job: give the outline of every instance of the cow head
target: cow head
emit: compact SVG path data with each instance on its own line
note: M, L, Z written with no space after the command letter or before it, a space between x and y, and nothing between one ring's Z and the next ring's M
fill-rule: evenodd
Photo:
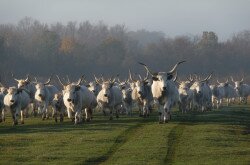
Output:
M243 78L239 81L234 81L234 80L232 76L231 77L232 82L234 82L236 91L239 91L241 87L242 83L243 85L244 78Z
M167 90L167 82L173 79L175 74L176 74L176 72L178 65L186 61L181 61L177 63L170 71L166 73L167 72L157 72L155 73L150 70L147 65L146 65L142 63L138 63L140 64L144 66L144 67L147 71L147 72L151 74L152 78L153 81L157 81L159 86L158 86L162 92L168 91Z
M12 77L14 78L14 80L18 82L18 88L25 88L28 84L32 83L31 82L28 74L26 79L16 79L12 73Z
M75 104L75 102L77 99L77 93L81 88L81 86L80 85L83 80L84 76L83 76L79 79L77 83L70 83L69 80L67 84L63 84L60 78L59 77L58 75L57 77L60 83L63 87L63 97L64 101L66 101L71 104Z
M195 90L197 93L198 94L202 94L202 90L204 85L207 84L210 79L211 79L213 72L211 74L206 77L206 78L202 80L196 79L192 86L191 85L191 89Z
M21 93L23 89L18 89L15 87L10 87L8 90L8 92L6 96L4 97L8 97L9 102L8 102L10 106L16 105L18 101L18 97L19 93Z
M148 81L149 75L148 71L147 74L145 78L143 79L139 74L139 79L137 80L134 79L131 74L130 69L129 72L129 76L130 80L134 83L135 87L134 85L134 89L136 89L137 94L141 97L145 96L145 86L148 85Z
M87 85L85 86L89 88L88 89L94 93L96 96L98 94L100 87L99 83L97 83L94 81L91 82Z
M36 87L36 91L35 96L37 100L44 101L45 100L46 92L46 87L45 86L49 84L51 80L51 76L47 81L48 82L42 83L37 83L35 87Z
M218 85L224 87L228 87L229 84L229 80L228 79L224 82L219 82L217 79L217 83L220 84Z

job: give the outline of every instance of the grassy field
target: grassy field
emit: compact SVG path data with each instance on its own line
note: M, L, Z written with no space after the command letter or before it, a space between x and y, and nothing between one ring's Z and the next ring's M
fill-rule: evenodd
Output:
M173 114L173 119L170 123L164 124L158 124L158 118L155 112L147 119L139 118L137 115L131 118L124 116L109 122L107 117L96 113L92 122L79 125L74 125L67 119L62 123L56 123L51 119L43 121L39 118L27 118L24 125L12 126L11 118L9 116L5 123L0 123L0 164L26 164L118 164L134 164L212 164L223 164L227 165L246 164L250 164L250 105L235 105L230 107L203 113L193 112L184 115L176 111Z

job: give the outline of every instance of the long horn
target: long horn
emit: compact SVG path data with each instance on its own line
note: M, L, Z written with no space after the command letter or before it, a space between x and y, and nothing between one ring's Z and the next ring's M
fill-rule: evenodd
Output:
M66 75L68 85L69 83L70 85L70 80L68 75Z
M136 80L134 80L131 74L130 68L129 70L129 77L132 82L136 82Z
M13 73L11 74L14 80L18 82L21 81L15 78Z
M149 72L147 70L146 78L145 76L144 81L148 80L149 76Z
M30 81L29 73L28 75L27 73L27 78L25 80L26 82Z
M96 83L100 84L99 78L98 80L95 75L94 76Z
M176 82L178 77L178 72L176 72L176 76L174 77L173 81Z
M220 83L217 79L217 83L220 84Z
M239 81L242 82L244 81L244 77L241 77L243 78Z
M230 76L232 82L235 82L232 76Z
M142 81L142 78L140 74L138 74L139 79Z
M46 80L48 81L44 83L44 85L48 85L51 81L51 77L53 76L50 76L48 80Z
M209 81L207 80L211 79L213 72L211 72L211 74L207 76L204 80L200 81L202 82Z
M178 65L187 61L181 61L177 63L172 69L173 70L171 70L167 73L171 74L175 72L176 70Z
M77 85L80 85L84 78L84 76L83 74L79 80L78 79Z
M139 62L138 61L139 64L144 66L144 67L147 71L148 72L152 75L150 76L153 76L159 73L154 73L150 70L146 64Z
M5 86L0 82L0 86L3 87Z
M225 83L227 84L229 81L228 77Z
M61 80L57 74L56 76L59 81L59 82L62 86L66 86L67 85L63 84Z

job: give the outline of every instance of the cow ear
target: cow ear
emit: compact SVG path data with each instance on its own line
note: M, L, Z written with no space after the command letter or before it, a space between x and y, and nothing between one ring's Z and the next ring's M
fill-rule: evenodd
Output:
M171 80L173 77L173 75L172 74L168 74L167 76L167 80Z
M91 85L87 84L86 87L89 88L90 86Z
M81 85L80 87L79 85L75 87L75 90L78 91L81 89Z
M157 77L153 76L152 79L154 81L158 81L159 79Z
M148 81L145 81L143 82L145 86L146 85L148 84Z

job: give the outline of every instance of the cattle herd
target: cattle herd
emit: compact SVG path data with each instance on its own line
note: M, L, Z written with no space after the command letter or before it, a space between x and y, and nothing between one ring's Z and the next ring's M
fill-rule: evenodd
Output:
M24 117L28 117L31 114L35 116L40 115L43 120L49 118L49 107L52 107L52 115L57 123L59 117L60 122L63 122L64 114L67 113L67 115L76 125L85 121L91 121L93 118L93 111L97 109L101 110L112 121L114 113L117 119L121 113L125 113L131 117L133 106L137 106L139 110L139 117L148 117L154 106L159 114L159 123L167 123L171 118L171 108L176 105L179 106L179 110L184 113L194 110L203 112L212 110L214 108L219 108L224 105L229 106L237 100L240 103L247 103L247 98L250 94L250 86L243 83L243 77L240 81L236 81L230 76L230 80L233 85L230 84L228 79L224 82L218 82L212 85L209 82L213 73L209 74L206 78L202 79L196 74L189 75L185 81L178 80L177 67L185 61L180 61L168 72L153 72L146 64L139 63L146 70L146 76L142 77L134 73L133 75L129 69L129 78L125 81L120 81L118 76L108 79L94 77L94 81L90 82L86 82L83 76L76 82L63 82L58 75L56 76L63 89L61 92L56 86L51 84L51 77L44 83L36 81L32 81L28 75L26 79L19 79L13 78L17 83L17 87L11 87L7 88L0 83L0 122L5 121L5 112L9 111L13 120L13 125L18 125L18 116L21 116L21 123L24 124ZM227 104L221 104L224 100Z

